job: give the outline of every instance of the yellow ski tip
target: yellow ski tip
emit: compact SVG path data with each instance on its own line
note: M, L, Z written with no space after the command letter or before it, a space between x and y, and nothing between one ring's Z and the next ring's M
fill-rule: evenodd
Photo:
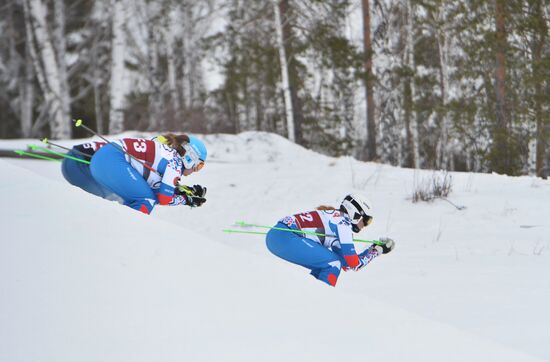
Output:
M49 142L48 138L44 138L40 141L46 144L48 144L48 140Z

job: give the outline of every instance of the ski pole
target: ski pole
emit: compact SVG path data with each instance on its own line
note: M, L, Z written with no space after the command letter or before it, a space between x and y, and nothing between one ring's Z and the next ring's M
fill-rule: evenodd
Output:
M82 163L89 165L91 162L87 160L80 159L76 157L71 156L67 154L61 153L56 152L47 148L40 147L35 145L29 145L27 146L33 149L43 150L42 151L57 155L57 156L61 156L63 158L74 160L74 161Z
M74 158L68 155L51 152L49 153L55 154L62 157L63 158L51 158L44 156L36 154L24 152L22 151L13 151L21 155L25 155L46 160L49 160L62 162L64 157L65 158L69 158L82 163L89 164L90 164L90 162L85 160ZM38 149L47 150L47 149L38 148ZM29 147L33 148L30 144Z
M83 160L69 155L57 152L54 151L47 148L46 148L31 144L27 146L34 150L39 150L56 155L62 157L86 164L90 164L90 161Z
M232 233L252 234L256 234L265 235L268 233L264 232L246 231L238 230L224 229L223 232ZM374 241L358 239L353 239L353 241L358 242L362 242L371 243L379 245L381 245L378 241L372 240ZM279 228L275 228L275 227L271 229L273 229L287 232L291 232L308 233L297 230L285 229ZM323 235L325 234L320 234ZM329 236L331 235L326 235Z
M83 124L83 122L81 119L73 120L75 119L71 120L74 122L76 127L81 127L85 129L91 133L97 136L106 142L110 144L112 144L113 143L95 131Z
M236 221L235 224L242 227L254 227L271 229L283 231L288 231L297 232L310 235L335 237L332 235L330 235L313 232L304 231L298 230L294 230L283 228L265 226L261 225L251 224L246 223L243 221Z
M32 153L25 152L20 150L15 150L14 152L20 156L27 156L36 158L44 160L55 161L59 161L59 162L63 161L61 159L57 159L44 156Z
M264 232L246 231L237 230L225 229L224 228L223 232L231 233L235 233L252 234L258 234L265 235L268 233Z
M238 224L236 225L243 227L254 227L272 229L287 232L296 232L311 235L330 237L336 237L335 235L325 234L305 231L274 227L246 223L243 221L239 221L235 223ZM384 245L377 240L376 240L353 239L353 241L357 242L374 243L372 244L382 245Z
M74 152L86 157L91 158L91 155L85 153L77 150L75 149L71 149L52 142L47 138L43 138L42 140L41 138L41 142L48 145L52 145L65 150Z
M77 119L79 120L72 120L75 124L76 127L82 127L93 134L100 138L109 144L112 145L119 150L128 156L141 164L146 168L162 177L162 175L157 170L150 166L145 162L139 159L138 159L130 154L119 145L112 142L107 139L95 131L83 124L82 119Z

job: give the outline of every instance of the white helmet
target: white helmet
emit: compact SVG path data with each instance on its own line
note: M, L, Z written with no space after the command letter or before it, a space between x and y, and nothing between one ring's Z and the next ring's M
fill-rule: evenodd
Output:
M366 227L372 222L373 218L373 211L371 202L367 199L365 197L354 194L348 194L343 200L340 206L340 210L346 213L350 217L352 226L352 230L356 233L360 231L357 225L362 218Z

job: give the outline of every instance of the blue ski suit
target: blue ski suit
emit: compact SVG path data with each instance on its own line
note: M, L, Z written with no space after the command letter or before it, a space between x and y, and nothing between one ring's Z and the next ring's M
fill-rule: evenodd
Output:
M353 234L350 221L347 215L336 210L317 210L293 215L283 218L269 231L266 237L267 248L275 255L287 261L307 268L314 277L334 287L342 269L346 270L351 269L358 270L364 267L373 259L378 256L378 251L374 248L368 248L363 253L357 254L353 243ZM301 233L301 231L315 233L319 235Z

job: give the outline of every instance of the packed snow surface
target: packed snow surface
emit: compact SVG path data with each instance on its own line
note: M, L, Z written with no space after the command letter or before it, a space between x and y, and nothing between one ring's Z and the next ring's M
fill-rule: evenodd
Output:
M0 159L0 188L2 192L0 256L0 361L343 361L550 361L550 182L538 178L452 172L453 190L448 199L462 210L443 200L413 204L410 199L415 186L432 177L432 171L418 171L319 155L268 133L245 133L238 135L206 135L210 158L205 168L185 181L191 185L197 183L208 186L207 202L202 208L158 207L148 216L89 194L64 182L58 163L18 159ZM270 226L283 216L327 204L336 205L347 192L364 192L375 205L376 221L357 237L366 239L389 235L398 243L393 253L381 256L360 272L343 273L335 289L317 281L304 269L281 260L267 252L262 235L229 234L221 232L240 220ZM21 149L37 140L0 141L0 148ZM69 147L85 140L59 142Z

